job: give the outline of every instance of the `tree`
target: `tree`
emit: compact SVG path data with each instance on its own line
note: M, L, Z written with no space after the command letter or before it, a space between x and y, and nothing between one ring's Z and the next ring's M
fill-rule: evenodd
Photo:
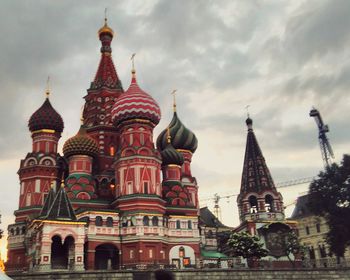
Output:
M252 236L249 234L245 232L241 232L239 233L232 233L227 243L230 247L232 250L232 255L236 257L242 257L246 259L259 259L268 255L268 251L267 250L263 248L263 244L260 242L260 238L257 236Z
M305 250L304 246L302 246L299 242L298 237L295 232L294 230L287 231L284 237L284 250L287 257L294 268L296 259L295 257L299 254L303 254ZM294 262L290 257L291 253L292 254L294 255Z
M323 216L326 220L329 227L329 231L327 234L326 241L329 245L331 250L337 257L343 257L345 252L346 247L350 245L350 219L348 218L350 215L350 155L344 155L341 164L339 165L335 163L319 173L318 178L313 181L310 185L309 192L309 207L312 213L316 215Z

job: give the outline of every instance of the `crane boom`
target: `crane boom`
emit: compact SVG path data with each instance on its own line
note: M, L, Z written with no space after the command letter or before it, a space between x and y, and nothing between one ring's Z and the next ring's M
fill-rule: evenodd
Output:
M325 168L331 164L332 159L334 159L334 154L331 146L326 134L327 133L329 132L329 128L328 125L324 124L321 115L317 109L313 108L310 112L309 115L314 118L318 128L319 134L319 141L321 152L322 157L324 164Z

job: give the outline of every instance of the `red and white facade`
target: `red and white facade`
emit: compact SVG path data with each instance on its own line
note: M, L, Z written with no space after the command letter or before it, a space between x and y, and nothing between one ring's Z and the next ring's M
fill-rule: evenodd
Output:
M43 271L61 269L79 270L110 269L119 269L123 266L131 266L157 264L173 264L179 267L194 266L200 261L200 239L198 227L199 206L198 201L198 188L196 180L191 173L191 160L197 144L194 134L195 147L190 148L176 144L175 150L185 158L182 165L163 164L162 147L155 148L153 130L160 120L161 112L157 102L137 84L135 70L128 90L124 91L112 60L111 44L114 32L105 24L98 32L101 43L101 58L96 75L86 95L82 126L79 132L65 143L62 156L57 153L57 147L63 128L63 120L52 107L47 97L43 105L31 118L29 125L33 140L32 150L21 163L18 173L20 178L21 188L18 209L15 213L16 218L15 223L9 226L7 270L20 268L30 271ZM168 194L174 185L178 200ZM171 133L178 133L174 127ZM63 177L64 184L58 184Z

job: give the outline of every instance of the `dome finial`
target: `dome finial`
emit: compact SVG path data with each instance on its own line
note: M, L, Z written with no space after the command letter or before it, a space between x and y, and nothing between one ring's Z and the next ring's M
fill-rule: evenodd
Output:
M249 113L249 109L250 105L246 105L245 108L247 112L247 118L251 117L250 116Z
M247 112L247 114L246 125L248 126L248 130L252 130L252 126L253 122L251 118L250 119L249 109L250 105L247 105L245 108Z
M173 96L173 111L176 112L176 94L177 90L176 89L171 92L171 93Z
M107 21L107 8L105 8L105 12L104 23L103 28L102 26L98 32L99 37L103 33L109 34L112 38L114 34L114 33L112 29L108 26Z
M132 72L132 78L136 78L135 62L135 59L136 53L133 53L131 57L132 65L132 69L131 74Z
M48 76L46 84L46 88L45 92L46 98L49 98L50 92L50 76Z

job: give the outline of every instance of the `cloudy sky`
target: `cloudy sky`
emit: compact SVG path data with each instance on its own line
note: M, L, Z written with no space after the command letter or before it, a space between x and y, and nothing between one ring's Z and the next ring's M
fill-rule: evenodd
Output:
M199 147L193 158L193 174L198 178L201 199L212 197L214 193L233 194L239 191L246 137L245 108L249 104L256 135L276 183L316 175L323 165L318 144L316 124L308 115L311 106L318 108L330 129L329 137L338 162L350 149L350 133L348 122L350 115L350 47L350 0L241 1L200 1L190 0L170 1L34 1L2 0L0 12L0 115L0 174L2 183L0 189L0 208L4 230L13 220L12 212L18 207L19 182L17 172L20 161L31 148L31 140L27 125L29 117L43 102L47 76L51 76L52 104L64 119L65 127L60 145L78 130L80 110L86 90L93 78L98 65L100 44L96 32L103 25L104 9L108 7L108 21L116 35L112 44L114 61L125 90L130 82L130 55L137 52L136 65L139 84L159 102L162 110L162 121L155 130L155 136L168 124L172 116L170 91L178 89L177 103L179 115L185 125L194 131L199 140ZM235 197L229 201L221 200L222 218L227 225L238 225ZM281 189L286 204L291 202L308 187L303 185ZM202 202L212 208L211 199Z

